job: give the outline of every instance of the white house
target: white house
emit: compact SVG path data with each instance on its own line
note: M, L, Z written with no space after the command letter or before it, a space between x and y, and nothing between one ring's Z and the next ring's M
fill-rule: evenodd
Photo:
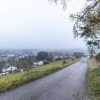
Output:
M39 66L44 64L44 62L42 61L35 61L34 63L35 67L36 65L40 65Z
M43 61L39 61L38 64L39 65L43 65L45 63Z
M2 71L3 73L8 72L14 71L17 70L17 67L9 65L8 63L7 65L3 67Z

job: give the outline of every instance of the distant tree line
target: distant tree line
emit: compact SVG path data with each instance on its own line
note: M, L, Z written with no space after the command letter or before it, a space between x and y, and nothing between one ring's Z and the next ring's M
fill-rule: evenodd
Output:
M38 53L36 57L36 60L40 60L45 61L43 60L49 61L53 61L53 57L52 53L44 52L46 51L42 51Z

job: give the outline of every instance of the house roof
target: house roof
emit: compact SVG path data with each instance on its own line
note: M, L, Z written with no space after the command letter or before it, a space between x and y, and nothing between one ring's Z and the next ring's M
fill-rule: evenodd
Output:
M6 65L2 68L7 69L11 67L15 67L16 66L12 66L8 64Z

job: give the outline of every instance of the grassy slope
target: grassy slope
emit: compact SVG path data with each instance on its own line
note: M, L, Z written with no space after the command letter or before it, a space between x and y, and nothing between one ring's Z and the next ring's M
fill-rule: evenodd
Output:
M66 60L66 64L62 65L62 61L57 61L50 64L35 68L34 68L27 72L23 72L12 74L2 77L0 77L0 92L3 92L14 88L22 85L27 83L31 81L34 81L45 76L55 72L66 67L67 66L72 64L78 61L79 59L72 60L70 59L71 60Z
M99 64L93 59L92 58L89 62L89 66L88 77L88 84L89 96L91 99L92 100L100 100L100 71Z

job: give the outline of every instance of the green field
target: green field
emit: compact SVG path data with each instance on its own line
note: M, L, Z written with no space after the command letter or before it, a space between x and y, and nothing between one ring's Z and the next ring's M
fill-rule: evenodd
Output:
M4 92L11 89L18 87L29 82L34 81L45 76L55 72L64 68L67 67L67 66L72 64L80 60L78 59L73 59L75 60L69 59L71 60L65 60L63 65L63 63L62 63L63 61L57 61L46 65L35 68L32 69L27 72L21 72L13 74L10 74L6 76L0 77L0 92Z
M88 88L90 100L100 100L100 66L99 68L100 63L98 63L94 60L96 59L91 59L89 60L89 64L88 77L88 81L87 79L88 84Z

